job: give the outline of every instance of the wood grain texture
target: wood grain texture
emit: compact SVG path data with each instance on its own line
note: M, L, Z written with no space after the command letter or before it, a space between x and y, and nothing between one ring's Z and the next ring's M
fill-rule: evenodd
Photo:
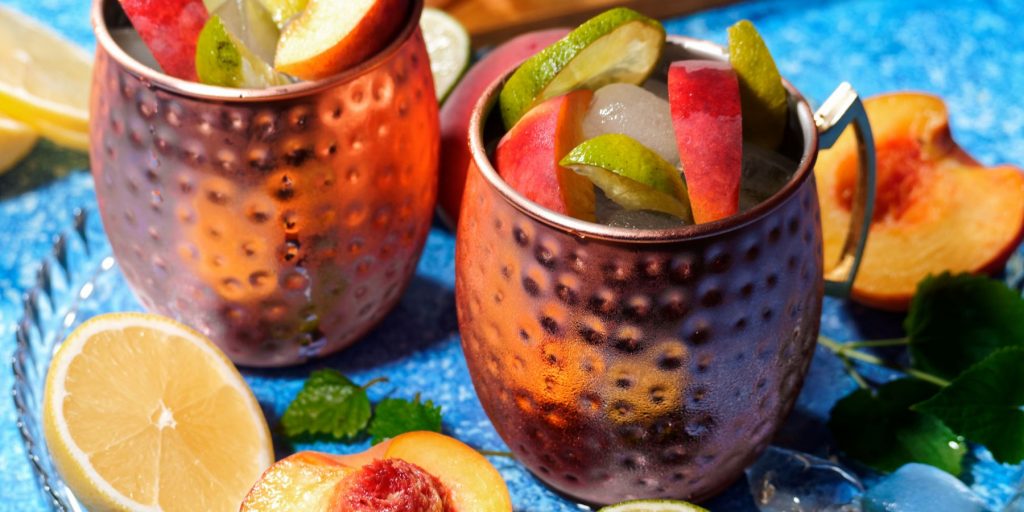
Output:
M471 34L474 47L485 46L499 42L525 31L558 26L574 26L603 10L618 6L629 7L655 18L667 18L732 3L736 0L428 0L427 4L443 8L460 20Z

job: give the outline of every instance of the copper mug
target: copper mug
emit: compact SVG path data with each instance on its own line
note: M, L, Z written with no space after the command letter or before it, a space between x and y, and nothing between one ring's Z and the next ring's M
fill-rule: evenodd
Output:
M864 243L874 195L874 154L870 128L860 98L844 83L815 115L801 94L788 84L792 129L784 145L800 165L786 185L764 202L737 215L712 223L661 230L636 230L592 224L558 214L530 202L502 181L484 150L500 133L487 122L502 81L496 82L478 102L470 126L472 161L458 229L456 260L456 296L462 342L475 388L490 419L515 456L543 482L574 499L591 504L607 504L635 498L678 498L702 501L732 483L766 446L794 404L813 354L819 327L823 293L846 294L855 275ZM853 216L856 220L840 266L827 282L823 277L822 233L813 167L819 146L828 147L851 121L858 136L862 158ZM727 60L727 52L713 43L672 36L659 72L663 79L670 61L690 58Z
M391 44L363 64L327 79L258 90L222 88L184 81L157 72L128 56L112 39L108 28L129 25L116 0L95 0L91 14L98 43L91 100L91 163L102 219L116 257L130 285L146 308L184 321L208 335L236 363L260 367L293 364L347 347L381 320L396 303L413 274L428 232L435 203L439 140L438 111L426 49L418 25L423 0L411 1L405 24Z

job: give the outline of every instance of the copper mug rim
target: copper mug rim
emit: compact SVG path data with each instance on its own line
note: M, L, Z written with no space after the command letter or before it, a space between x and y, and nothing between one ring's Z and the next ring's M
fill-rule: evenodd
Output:
M107 4L117 0L93 0L91 12L91 21L98 46L130 73L139 77L162 89L186 96L226 102L258 102L270 100L283 100L310 95L350 81L385 63L395 53L416 33L425 0L410 0L408 16L402 28L391 42L381 50L357 65L329 77L313 81L301 81L297 83L257 89L247 88L231 88L204 84L173 77L143 64L124 51L113 39L107 27L105 12Z
M482 128L496 101L501 86L513 71L510 70L491 83L477 101L471 115L469 127L469 147L477 168L489 185L499 193L504 200L526 215L553 228L570 232L578 236L616 242L667 243L704 238L737 229L768 215L794 195L805 180L811 176L819 145L819 135L814 120L814 114L807 100L789 81L783 78L783 83L794 103L803 137L803 146L797 170L784 186L767 199L749 209L716 221L672 228L646 229L615 227L577 219L545 208L526 198L506 183L495 170L485 148ZM676 45L691 53L715 60L727 60L728 54L724 48L710 41L683 36L667 36L666 44Z

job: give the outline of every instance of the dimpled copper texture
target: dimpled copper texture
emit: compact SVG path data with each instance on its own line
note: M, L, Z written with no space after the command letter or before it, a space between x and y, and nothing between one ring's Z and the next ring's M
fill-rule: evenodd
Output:
M456 293L463 345L475 387L485 410L516 457L545 483L577 500L592 504L607 504L635 498L677 498L703 500L730 484L766 446L795 402L814 349L819 326L823 290L820 221L812 169L817 143L809 106L792 90L802 132L795 152L802 162L792 181L766 202L735 217L709 224L663 231L610 228L563 217L526 201L499 179L483 150L481 126L497 88L480 102L470 131L474 155L458 231ZM719 55L695 40L675 39L667 51L671 58Z
M347 347L379 321L396 303L412 275L427 234L435 202L439 137L436 102L425 46L417 25L422 2L411 2L408 22L393 44L362 65L330 79L263 90L226 89L179 81L141 66L115 47L105 25L118 19L117 1L101 0L93 7L98 46L91 105L91 163L103 222L119 264L142 304L148 309L183 320L211 337L235 363L260 367L293 364Z

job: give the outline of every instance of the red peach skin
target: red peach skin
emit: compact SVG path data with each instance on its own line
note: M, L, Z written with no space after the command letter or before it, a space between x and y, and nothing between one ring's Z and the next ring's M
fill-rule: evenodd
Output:
M497 171L508 185L527 198L550 210L585 220L594 220L594 188L589 180L557 164L560 160L582 141L582 120L592 100L593 92L588 90L577 90L541 103L526 113L499 143L495 155Z
M673 124L694 218L697 223L711 222L734 214L738 212L740 179L742 170L742 122L739 86L736 74L729 64L717 61L689 60L672 63L668 76L668 91Z
M200 33L208 17L207 9L201 0L120 0L121 5L135 29L151 51L164 73L184 80L197 81L195 65L196 44Z

